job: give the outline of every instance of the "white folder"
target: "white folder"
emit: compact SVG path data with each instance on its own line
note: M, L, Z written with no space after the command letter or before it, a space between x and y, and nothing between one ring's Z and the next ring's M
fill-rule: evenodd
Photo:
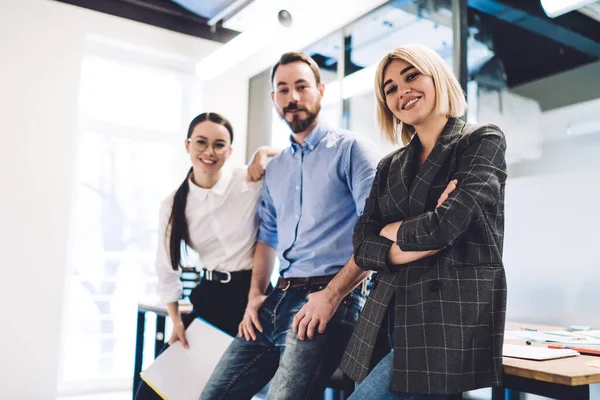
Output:
M549 360L575 356L579 355L580 353L574 350L566 349L555 349L544 347L525 345L521 345L503 344L503 356L506 357L518 358L538 361Z
M186 330L186 338L190 347L186 350L179 341L175 343L158 356L150 366L141 373L141 378L165 400L198 400L202 391L220 358L233 340L231 336L203 320L196 318Z

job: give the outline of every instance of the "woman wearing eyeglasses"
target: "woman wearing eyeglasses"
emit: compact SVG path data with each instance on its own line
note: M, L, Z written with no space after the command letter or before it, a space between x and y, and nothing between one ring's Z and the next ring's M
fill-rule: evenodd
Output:
M264 172L264 160L277 154L276 150L265 147L259 149L251 166L247 168L223 168L232 153L233 130L229 120L216 113L203 113L194 118L189 125L185 146L192 163L191 169L178 189L163 201L160 212L159 239L156 261L156 269L158 277L158 291L161 302L166 305L174 327L168 345L180 341L187 348L185 329L198 316L233 336L238 335L238 327L244 315L250 287L253 257L264 257L260 243L256 244L257 224L257 208L263 183L259 180ZM180 267L182 259L182 243L197 252L202 270L202 279L189 295L194 310L183 318L177 304L182 295L182 283L180 279ZM142 383L135 398L141 399L160 398L148 385Z

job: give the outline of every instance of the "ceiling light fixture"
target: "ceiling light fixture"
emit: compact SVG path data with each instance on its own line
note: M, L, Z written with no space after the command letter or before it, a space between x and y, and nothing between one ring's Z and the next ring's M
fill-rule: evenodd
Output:
M596 2L588 5L577 10L579 12L599 22L600 22L600 2Z
M581 136L600 133L600 119L587 119L589 120L584 120L573 123L569 123L567 126L567 135L572 136Z
M587 5L595 2L597 0L541 0L541 4L545 12L549 17L554 18Z

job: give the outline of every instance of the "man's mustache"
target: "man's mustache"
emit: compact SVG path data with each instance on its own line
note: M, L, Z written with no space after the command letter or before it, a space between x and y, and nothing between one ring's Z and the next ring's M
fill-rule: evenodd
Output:
M291 104L286 107L283 108L283 112L286 113L292 111L306 111L306 109L295 104Z

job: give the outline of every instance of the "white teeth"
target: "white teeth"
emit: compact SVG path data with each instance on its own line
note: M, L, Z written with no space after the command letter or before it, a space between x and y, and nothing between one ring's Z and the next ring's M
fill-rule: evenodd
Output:
M201 159L202 162L208 164L214 164L217 162L215 161Z
M415 98L406 103L403 108L405 108L410 105L414 103L419 100L419 97L418 97L416 98Z

